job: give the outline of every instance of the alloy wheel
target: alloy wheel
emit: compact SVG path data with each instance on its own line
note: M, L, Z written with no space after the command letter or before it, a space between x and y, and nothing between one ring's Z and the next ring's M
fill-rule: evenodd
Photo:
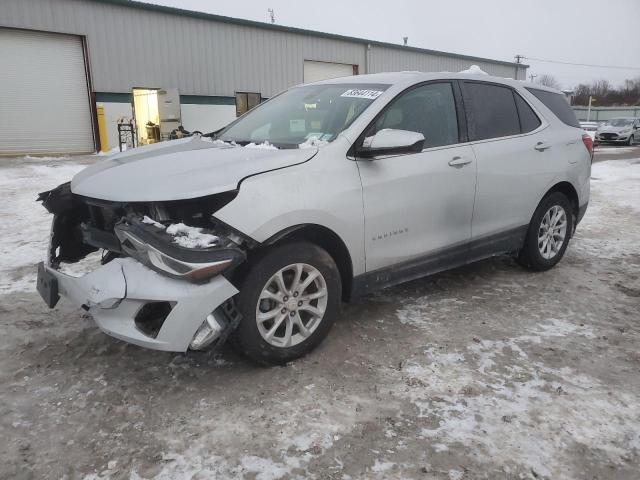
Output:
M541 255L544 259L549 260L553 259L559 252L563 245L567 234L567 216L563 207L559 205L554 205L544 214L538 233L538 248Z
M256 308L256 320L259 333L266 342L273 346L283 348L292 347L306 340L317 329L323 318L327 307L328 293L326 282L320 271L311 265L303 263L295 263L282 268L269 279L260 294Z

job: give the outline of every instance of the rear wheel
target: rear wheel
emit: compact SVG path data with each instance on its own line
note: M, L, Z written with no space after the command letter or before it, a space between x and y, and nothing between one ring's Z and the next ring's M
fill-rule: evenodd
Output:
M527 232L524 245L519 255L518 259L521 264L535 271L543 271L551 268L560 261L566 250L573 228L574 217L572 213L573 209L571 203L565 195L559 192L554 192L545 197L540 203L533 216Z
M334 261L328 253L314 244L303 242L297 242L279 246L256 261L247 274L240 290L236 304L242 317L239 327L234 333L234 342L245 355L263 364L282 364L300 357L311 351L325 338L338 315L341 293L341 279Z

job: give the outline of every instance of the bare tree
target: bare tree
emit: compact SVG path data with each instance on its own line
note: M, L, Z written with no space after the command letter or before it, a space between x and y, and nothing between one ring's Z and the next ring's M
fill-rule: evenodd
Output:
M640 105L640 77L638 78L625 80L621 86L617 87L612 86L610 82L606 80L601 80L588 84L579 84L574 90L574 105L588 105L590 96L595 97L598 106L629 106Z
M544 74L539 76L537 83L541 84L541 85L557 89L561 89L561 86L558 80L552 75L546 74Z
M607 80L599 80L595 82L594 81L592 89L594 95L598 97L606 97L611 91L611 83Z

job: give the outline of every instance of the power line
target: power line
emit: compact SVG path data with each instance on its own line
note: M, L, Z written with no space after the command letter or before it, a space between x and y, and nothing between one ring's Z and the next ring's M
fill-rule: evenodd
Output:
M551 60L542 59L531 57L522 57L526 59L530 60L549 63L560 64L575 66L591 67L600 68L622 69L629 70L640 70L640 67L619 66L605 65L588 64L578 63L566 62Z

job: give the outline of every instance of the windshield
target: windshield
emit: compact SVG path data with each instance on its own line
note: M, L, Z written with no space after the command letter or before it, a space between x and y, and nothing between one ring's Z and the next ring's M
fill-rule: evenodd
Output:
M613 119L606 122L606 125L617 127L631 126L633 122L633 119L628 119L622 118L620 119Z
M233 141L240 144L254 143L258 144L266 142L280 148L296 148L301 144L311 141L330 142L336 138L339 133L345 129L379 96L387 89L390 85L370 84L322 84L297 87L283 93L250 111L220 132L215 138L225 141Z

